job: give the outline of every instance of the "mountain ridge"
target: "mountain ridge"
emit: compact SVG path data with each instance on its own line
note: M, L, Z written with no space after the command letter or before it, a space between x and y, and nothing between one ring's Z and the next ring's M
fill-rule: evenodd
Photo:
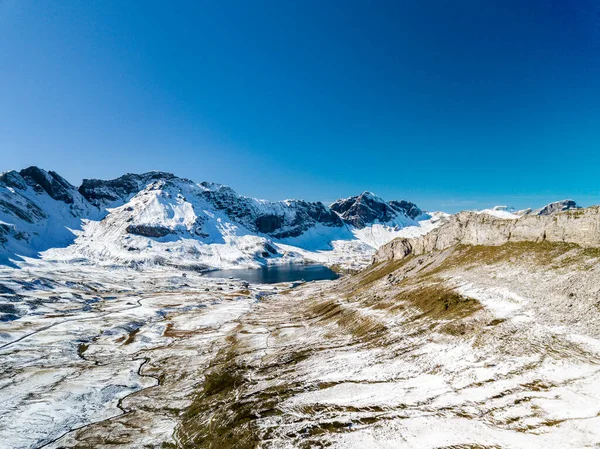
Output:
M544 242L573 244L586 248L600 248L600 206L593 206L586 208L561 208L552 206L562 202L552 203L545 213L529 214L514 218L509 218L486 213L464 211L452 216L441 226L424 235L412 238L398 238L381 246L372 259L376 263L392 260L399 260L411 255L421 255L437 250L444 250L457 245L482 246L500 246L507 243L529 242L536 243Z
M141 174L128 173L112 180L86 179L76 188L55 172L32 166L18 172L13 170L0 175L0 245L2 263L8 263L12 257L18 260L20 256L34 257L47 250L67 260L67 251L60 250L71 246L79 256L81 252L96 261L106 259L106 248L114 248L112 241L101 240L110 236L121 239L143 238L151 240L133 245L122 243L128 254L117 258L120 263L163 260L166 256L132 257L135 252L150 253L141 247L170 246L164 250L170 253L179 249L161 240L180 239L184 246L194 243L192 252L206 250L205 245L221 245L236 247L235 258L227 256L226 261L208 260L205 267L236 266L236 261L243 266L255 266L283 259L293 261L323 261L323 257L315 252L333 250L337 242L350 242L363 253L373 251L381 242L389 240L405 228L418 233L421 226L417 219L428 219L416 205L407 201L386 202L368 192L344 200L354 215L347 216L322 203L301 200L267 201L238 195L231 187L211 182L198 183L166 172L154 171ZM301 241L300 255L293 251L278 252L275 243L296 245ZM360 205L368 197L370 206L386 213L375 214ZM364 235L376 225L378 230L367 237L367 242L356 234L360 229ZM96 235L98 248L92 251L89 236Z

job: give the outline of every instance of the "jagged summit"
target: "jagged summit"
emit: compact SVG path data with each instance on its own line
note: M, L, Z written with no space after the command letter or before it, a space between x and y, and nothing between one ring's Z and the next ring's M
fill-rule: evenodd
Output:
M539 210L535 211L536 215L551 215L560 212L575 209L580 209L581 207L575 201L570 199L564 200L550 203Z
M7 263L8 257L17 255L34 256L39 252L57 246L63 246L73 241L74 235L73 230L80 230L83 219L100 219L102 214L99 209L91 204L78 192L76 188L55 172L32 166L18 172L14 170L0 174L0 263Z
M539 209L535 209L530 208L519 210L515 210L515 208L506 206L496 206L490 209L486 209L477 212L493 215L499 218L504 218L513 219L529 215L539 215L537 216L553 215L565 211L577 209L582 209L574 200L562 200L560 201L550 203Z
M535 209L529 208L515 212L515 214L519 216L530 215L553 215L565 211L577 209L582 209L575 201L570 199L565 199L567 200L563 200L550 203L539 209Z
M21 190L26 190L28 185L38 193L46 192L52 198L56 200L71 204L75 202L74 195L75 187L55 172L53 171L46 171L35 166L31 166L17 172L13 170L0 174L0 182L7 186Z
M131 197L139 192L149 184L159 180L169 180L177 178L174 174L158 171L152 171L142 174L138 174L128 173L118 178L110 180L88 179L84 179L78 190L89 202L99 207L114 207L128 201Z
M376 222L383 223L388 223L400 216L414 220L424 213L415 204L407 201L393 201L387 202L370 192L366 191L360 195L338 200L330 205L331 209L338 213L344 221L360 229L368 225Z

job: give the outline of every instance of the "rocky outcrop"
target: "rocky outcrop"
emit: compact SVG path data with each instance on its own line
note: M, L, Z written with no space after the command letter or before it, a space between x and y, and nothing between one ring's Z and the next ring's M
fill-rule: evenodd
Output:
M255 221L255 224L259 232L267 234L271 234L277 230L282 226L283 222L283 218L277 215L273 215L272 214L259 216Z
M486 214L471 212L462 212L451 217L446 224L421 237L408 239L397 239L381 247L374 256L374 262L401 259L411 254L418 255L437 250L443 250L458 244L498 246L510 242L540 242L544 241L572 243L585 247L600 247L600 205L584 209L574 209L548 215L526 215L517 219L505 219Z
M309 202L301 200L288 200L280 202L263 201L238 195L234 190L227 186L204 182L199 185L204 188L202 195L208 202L218 210L224 211L229 217L242 224L252 231L264 234L280 239L298 236L318 224L330 227L342 227L344 224L340 217L332 210L320 202Z
M389 205L397 211L402 213L410 218L415 219L420 216L423 215L423 211L414 203L408 201L402 200L399 201L393 200L389 201Z
M62 201L67 204L72 204L74 201L74 187L63 178L53 171L47 172L35 166L31 166L25 169L24 169L19 172L28 185L32 186L36 192L40 192L45 191L52 198L58 201Z
M534 209L530 208L525 209L514 212L515 214L520 216L529 215L552 215L563 211L581 209L581 207L573 200L568 199L550 203L543 207L538 209Z
M554 202L547 205L538 211L537 210L537 215L552 215L563 211L580 209L581 208L575 201L571 200L561 200L563 201Z
M174 174L157 171L153 171L142 174L133 174L129 173L115 179L110 180L88 179L84 179L79 189L79 193L95 206L102 207L114 207L125 203L134 195L144 189L147 185L160 180L168 180L176 178Z
M166 227L158 225L142 225L130 225L126 228L126 232L130 234L138 235L146 237L160 238L172 233L172 230Z
M91 205L78 191L75 187L53 171L48 172L33 166L19 171L11 171L0 174L0 264L6 264L9 258L18 259L18 255L35 256L41 251L58 246L64 246L72 242L76 235L71 231L81 229L82 219L99 219L102 215L100 210Z
M376 222L385 223L392 221L400 215L414 219L424 213L413 203L406 201L394 201L386 202L370 192L363 192L361 195L338 200L329 206L333 211L337 212L344 221L359 229L361 229Z
M9 236L17 240L25 240L28 236L23 233L18 231L14 225L4 223L0 223L0 244L4 244L8 242Z
M289 214L283 214L283 220L280 227L269 233L272 237L280 239L299 236L310 228L320 224L329 227L342 227L344 224L338 215L329 208L320 202L308 202L301 200L289 200L284 203L295 212L293 218L285 220Z

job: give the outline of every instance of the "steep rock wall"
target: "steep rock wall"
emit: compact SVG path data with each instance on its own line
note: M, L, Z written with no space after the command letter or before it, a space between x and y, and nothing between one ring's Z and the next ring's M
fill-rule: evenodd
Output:
M551 215L527 215L517 219L503 219L487 214L472 212L462 212L450 218L447 223L425 235L417 238L397 239L381 247L374 256L373 261L377 263L388 260L398 260L412 254L419 255L435 250L442 250L458 244L496 246L511 242L540 242L544 241L572 243L585 247L600 247L600 205L584 209L569 210Z

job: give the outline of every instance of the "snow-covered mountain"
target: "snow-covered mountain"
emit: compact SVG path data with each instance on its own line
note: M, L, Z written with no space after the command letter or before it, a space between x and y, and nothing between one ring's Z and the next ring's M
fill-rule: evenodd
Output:
M19 172L11 171L0 174L0 264L7 264L9 257L19 259L17 255L28 256L36 256L38 252L60 246L65 246L72 242L75 230L81 229L83 219L101 219L103 214L102 210L93 205L77 191L77 189L53 171L47 172L36 167L30 167Z
M531 208L516 212L517 215L539 215L537 216L551 215L568 210L581 209L581 207L575 201L570 199L562 200L561 201L553 202L541 208L533 210Z
M567 199L550 203L541 208L535 210L531 208L520 210L516 210L507 206L496 206L490 209L475 211L480 214L486 214L494 216L498 218L515 219L525 216L544 216L555 215L564 211L581 209L582 207L577 204L574 200Z
M338 200L331 205L331 209L339 214L344 221L359 229L363 228L377 222L382 223L395 224L401 226L413 225L415 220L424 215L422 211L413 203L406 201L393 201L387 202L370 192L364 192L361 195Z
M332 264L360 264L368 262L373 252L381 245L399 236L410 237L420 235L437 226L444 216L424 214L415 204L405 201L385 201L368 192L358 196L336 201L330 208L320 202L296 200L273 202L240 196L229 187L213 183L198 183L163 172L128 174L113 180L86 179L78 189L55 173L31 167L19 172L11 171L0 175L0 255L4 264L23 256L36 257L40 252L44 258L66 261L78 260L95 263L137 265L144 264L160 264L198 268L237 267L256 267L269 264L310 261Z

